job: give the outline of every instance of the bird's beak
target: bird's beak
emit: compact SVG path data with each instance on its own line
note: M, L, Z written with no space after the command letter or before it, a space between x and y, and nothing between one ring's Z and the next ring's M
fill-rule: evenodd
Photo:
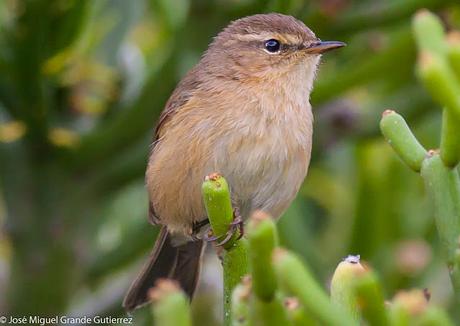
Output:
M321 54L328 51L346 46L346 43L338 41L320 41L312 43L304 50L308 53L315 54Z

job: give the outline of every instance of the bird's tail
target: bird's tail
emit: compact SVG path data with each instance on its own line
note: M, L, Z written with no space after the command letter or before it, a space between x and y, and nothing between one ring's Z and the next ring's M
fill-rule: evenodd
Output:
M201 258L204 246L202 241L198 241L188 242L179 246L173 246L171 234L168 233L166 227L162 227L148 260L143 267L141 271L130 287L123 301L123 306L127 311L131 311L149 302L148 291L154 286L156 281L161 278L167 278L176 280L187 295L191 298L195 290L200 272Z

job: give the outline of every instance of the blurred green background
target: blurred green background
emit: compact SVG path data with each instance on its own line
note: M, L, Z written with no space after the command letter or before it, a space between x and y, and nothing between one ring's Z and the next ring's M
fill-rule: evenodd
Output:
M309 174L298 197L279 224L282 244L302 255L326 287L338 261L349 253L358 254L377 270L385 286L386 296L390 298L400 289L429 288L433 302L448 307L451 296L451 287L433 223L431 204L426 198L422 179L400 162L378 131L378 122L384 109L395 108L405 117L419 139L429 149L439 143L441 112L417 81L414 74L416 52L410 29L410 18L419 8L428 8L441 16L447 29L460 28L460 5L457 0L365 0L149 0L0 0L0 313L10 315L125 316L121 306L122 297L154 242L156 230L147 223L147 202L143 176L155 121L178 80L196 63L212 38L233 19L252 14L275 11L291 14L305 22L321 39L346 41L349 47L324 56L312 98L315 116L314 150ZM193 308L198 325L217 325L221 319L220 267L211 250ZM135 312L136 325L151 322L149 309Z

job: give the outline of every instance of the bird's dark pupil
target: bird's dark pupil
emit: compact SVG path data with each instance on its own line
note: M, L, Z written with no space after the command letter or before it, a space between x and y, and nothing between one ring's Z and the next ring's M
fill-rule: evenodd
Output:
M278 52L280 48L280 44L279 41L275 40L276 39L272 39L265 42L265 47L267 51L272 52Z

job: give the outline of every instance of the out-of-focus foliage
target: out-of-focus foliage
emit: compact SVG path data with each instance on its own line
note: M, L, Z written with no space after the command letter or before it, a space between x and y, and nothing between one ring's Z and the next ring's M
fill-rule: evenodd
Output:
M435 100L442 106L442 117L440 148L427 151L416 139L402 117L392 110L387 110L383 113L380 125L383 134L398 155L408 166L421 175L425 182L425 186L435 209L434 219L444 258L447 265L453 289L453 306L459 306L460 300L460 180L457 168L460 161L460 136L458 132L460 125L460 72L456 69L460 61L458 57L451 55L457 53L460 43L458 30L453 30L446 36L444 32L443 24L438 17L426 10L420 10L413 18L413 30L419 50L417 66L417 74Z
M430 290L432 302L446 307L450 305L451 287L432 219L433 208L425 193L422 180L396 157L379 133L378 124L383 109L396 108L405 117L419 140L428 148L438 147L441 113L415 77L416 48L410 29L411 15L424 6L441 16L447 29L460 28L460 6L457 0L358 1L346 0L149 0L5 0L0 2L0 212L0 294L0 311L12 315L99 315L122 316L121 299L141 261L152 246L156 230L148 225L143 176L154 123L176 83L198 59L214 35L234 18L256 13L277 11L291 14L306 22L320 38L347 42L349 47L324 57L311 101L315 112L314 152L308 177L298 197L279 223L281 244L300 254L309 264L318 279L327 284L338 260L349 253L358 253L375 268L384 284L386 298L392 297L400 289L423 286ZM203 273L201 290L193 304L194 318L202 325L215 325L220 318L220 308L210 309L220 298L215 289L221 286L219 266L211 260ZM138 325L151 320L149 309L134 313Z
M261 211L255 211L248 221L246 237L230 239L219 252L224 271L224 325L241 326L269 326L290 325L294 326L325 325L349 326L366 325L398 326L403 325L454 325L446 310L438 307L430 302L430 293L425 289L401 290L390 300L385 301L379 276L368 266L363 266L360 262L360 257L351 255L338 264L331 281L329 296L312 274L309 267L303 264L297 255L278 247L278 235L275 223L272 217ZM190 308L186 301L186 296L174 280L159 280L150 292L156 326L192 326ZM218 230L223 223L229 227L231 222L225 209L217 210L216 206L230 206L231 199L225 179L213 176L206 179L203 185L203 197L210 221L212 232L218 240ZM432 181L442 182L438 174ZM429 164L430 156L423 165Z

